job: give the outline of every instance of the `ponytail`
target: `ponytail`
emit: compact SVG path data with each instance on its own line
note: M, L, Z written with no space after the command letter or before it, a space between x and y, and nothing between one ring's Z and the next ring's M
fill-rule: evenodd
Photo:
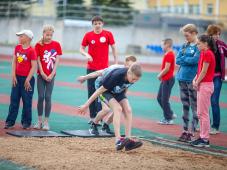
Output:
M54 27L51 25L44 25L43 28L43 34L47 31L52 31L54 34ZM38 43L43 46L44 44L44 38L43 35L41 39L40 39Z
M213 36L211 36L204 34L198 37L199 41L206 43L205 42L209 45L208 46L213 52L215 54L217 50L217 47L215 41L212 37Z

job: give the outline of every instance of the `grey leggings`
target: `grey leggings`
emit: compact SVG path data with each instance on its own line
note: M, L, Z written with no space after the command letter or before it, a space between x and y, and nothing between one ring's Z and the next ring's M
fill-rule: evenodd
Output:
M182 101L183 107L183 117L182 115L183 121L183 127L185 131L188 131L189 129L189 123L190 118L189 110L191 106L192 115L191 128L192 133L193 131L194 133L196 129L198 124L197 107L197 92L193 87L192 83L185 82L179 81L180 93L181 103Z
M43 114L43 103L45 98L45 117L48 118L50 114L51 110L51 97L54 84L54 79L56 78L54 78L49 82L45 81L42 77L43 76L39 75L37 77L37 81L38 97L38 105L37 103L38 116L42 116Z

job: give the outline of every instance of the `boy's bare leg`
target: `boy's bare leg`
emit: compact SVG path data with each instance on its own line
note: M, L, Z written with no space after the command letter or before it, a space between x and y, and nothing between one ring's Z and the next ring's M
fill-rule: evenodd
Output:
M110 98L109 104L112 109L114 115L113 118L113 123L115 135L116 140L120 139L121 138L120 131L120 121L122 110L122 108L120 104L113 98L111 100Z
M109 124L108 125L112 123L113 121L113 116L114 116L113 112L109 114L105 122L107 123L105 124Z
M131 107L127 98L126 98L122 100L121 99L120 104L123 110L123 112L125 119L125 133L126 137L129 137L130 139L131 135L132 121L132 111Z
M93 121L95 124L98 124L99 122L100 121L111 111L109 107L103 102L101 102L102 106L102 110L98 112L98 113Z

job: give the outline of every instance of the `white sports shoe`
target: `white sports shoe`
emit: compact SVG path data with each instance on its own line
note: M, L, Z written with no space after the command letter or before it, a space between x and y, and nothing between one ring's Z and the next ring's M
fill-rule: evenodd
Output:
M34 126L33 128L36 129L41 129L42 127L42 122L37 122Z
M42 128L44 130L48 131L50 128L48 123L45 123Z
M221 132L214 128L211 128L210 133L211 135L215 135L220 133Z

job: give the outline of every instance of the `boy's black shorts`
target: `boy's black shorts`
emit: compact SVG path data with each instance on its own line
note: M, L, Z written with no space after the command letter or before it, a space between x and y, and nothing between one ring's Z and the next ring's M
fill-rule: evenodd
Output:
M102 95L108 102L113 98L117 100L119 102L126 98L127 100L126 94L125 96L125 92L117 94L113 94L109 92L104 92Z

